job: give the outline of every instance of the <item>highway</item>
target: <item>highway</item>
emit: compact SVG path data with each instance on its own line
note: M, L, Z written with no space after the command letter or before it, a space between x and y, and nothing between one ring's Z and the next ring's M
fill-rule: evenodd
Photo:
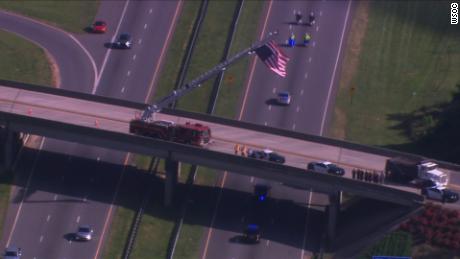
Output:
M34 157L24 155L21 159L27 159L34 161L29 167L17 170L23 172L19 180L26 189L15 189L15 201L9 212L10 227L3 237L5 243L21 247L25 258L99 258L109 226L116 196L128 158L126 153L51 139L46 139L39 145L40 153ZM15 15L16 21L7 25L9 31L20 30L13 24L22 24L21 29L26 38L31 38L49 51L57 61L65 60L71 64L79 64L78 60L89 57L87 62L78 67L67 67L64 63L56 62L60 72L61 81L60 88L135 101L145 102L156 80L182 4L174 1L127 1L102 1L96 17L108 21L108 32L102 35L88 34L73 35L40 23ZM74 232L79 224L88 224L94 228L95 240L86 243L72 242L68 234ZM131 50L116 50L107 48L107 43L112 42L120 32L128 32L133 35L134 45ZM59 50L70 46L76 45L85 50L69 59L74 50ZM54 35L33 33L34 30L45 30L58 31ZM51 152L66 154L66 159L57 159ZM23 191L29 194L22 196ZM22 160L17 165L23 165Z
M267 14L261 20L262 32L278 30L280 34L278 44L283 46L291 33L295 34L297 41L301 43L303 35L307 32L312 35L311 46L290 48L284 47L284 51L290 59L286 78L281 78L270 71L260 62L251 68L239 119L258 124L318 135L323 135L326 128L329 110L333 105L339 61L339 55L346 30L346 26L350 19L350 2L298 1L273 1L266 4ZM265 184L271 186L271 198L286 200L308 207L301 211L293 211L294 207L281 203L276 203L265 215L270 219L262 227L262 241L260 245L248 246L226 241L237 235L242 234L222 229L213 229L208 232L208 240L203 249L203 258L217 258L224 253L226 258L300 258L309 257L320 249L320 241L324 232L325 216L321 213L329 202L327 195L297 190L271 182L225 172L222 187L252 193L255 184ZM229 196L233 193L223 188L222 199L218 204L217 216L213 225L235 225L242 231L247 223L242 220L246 215L245 202L235 206L235 199ZM276 93L283 90L289 91L292 96L291 104L286 107L274 105L272 100L276 97ZM303 23L307 22L309 12L314 11L316 18L316 24L312 26L294 24L294 14L299 10L303 15ZM272 237L273 232L279 237L275 240L263 237ZM333 157L324 157L326 161ZM228 207L235 208L230 212ZM312 208L309 204L316 204Z

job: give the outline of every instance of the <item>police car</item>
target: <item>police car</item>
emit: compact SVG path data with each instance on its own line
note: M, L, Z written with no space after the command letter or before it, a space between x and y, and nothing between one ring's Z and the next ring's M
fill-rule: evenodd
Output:
M310 162L307 167L308 170L312 170L316 172L322 173L326 173L335 175L342 176L345 174L345 170L342 168L328 161L324 161L320 162Z

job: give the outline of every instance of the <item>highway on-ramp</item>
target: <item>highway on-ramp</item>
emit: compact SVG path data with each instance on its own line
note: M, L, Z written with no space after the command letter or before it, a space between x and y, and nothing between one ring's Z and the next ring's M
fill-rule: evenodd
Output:
M262 29L265 33L276 30L280 33L278 42L290 59L286 78L282 78L269 71L265 65L258 61L250 69L247 90L244 96L240 118L244 121L318 135L322 135L327 127L327 117L334 100L334 93L340 62L340 51L343 47L344 38L346 34L347 24L350 20L351 3L346 1L271 1L266 3L267 17L262 18ZM265 224L261 226L262 242L254 247L228 241L233 237L242 234L220 229L210 229L203 251L203 258L303 258L318 250L324 230L324 216L320 213L328 203L328 197L323 194L302 191L283 186L277 183L226 173L223 187L252 193L255 184L271 185L271 197L281 200L275 206L270 208ZM247 202L236 202L224 188L213 225L232 225L244 231L246 212ZM298 43L302 43L302 36L307 32L311 34L313 40L308 47L288 48L284 46L291 33L295 34ZM282 90L288 90L292 96L291 104L287 107L275 105L271 99L276 98L276 93ZM292 24L295 20L294 13L298 11L304 15L302 23L306 23L310 11L314 11L316 18L316 24L312 26ZM317 210L300 210L291 203L301 204ZM264 238L277 235L277 242Z
M17 171L19 171L18 184L27 187L15 190L8 215L6 231L3 236L3 244L22 247L24 258L100 258L104 239L110 226L110 217L113 211L113 204L128 158L126 153L50 139L45 139L38 144L41 151L37 154L23 154L17 164ZM72 40L65 40L63 36L55 35L35 35L34 30L62 31L18 16L18 23L22 24L21 31L26 38L32 38L51 53L56 60L65 60L69 58L65 50L53 52L55 48L63 49L71 44L81 45L86 51L80 51L70 63L91 56L94 66L88 62L80 68L66 68L65 64L58 69L72 73L61 82L60 88L142 102L145 102L156 81L182 5L180 1L126 1L102 1L96 18L104 19L109 22L109 32L104 35L71 35ZM121 32L129 32L134 36L134 47L130 50L118 50L107 48L107 43L112 41ZM88 224L94 228L94 240L86 243L74 242L69 237L80 224ZM55 153L65 154L56 161ZM8 30L15 32L16 27L12 25Z

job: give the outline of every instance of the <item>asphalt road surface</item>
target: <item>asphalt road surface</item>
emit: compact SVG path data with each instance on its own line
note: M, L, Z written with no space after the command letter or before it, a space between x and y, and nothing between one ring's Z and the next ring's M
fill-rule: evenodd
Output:
M280 32L278 43L290 58L287 71L287 77L283 79L270 71L265 65L258 61L254 69L250 71L248 91L244 98L241 119L249 122L313 134L322 135L327 127L327 117L334 100L334 94L340 61L338 56L346 34L346 25L350 20L350 2L310 1L274 1L266 4L268 12L268 19L262 18L262 29L265 25L265 33L276 30ZM279 184L229 173L226 177L224 187L253 193L253 187L257 182L271 186L271 197L276 200L265 214L267 218L261 226L262 242L257 245L244 245L238 242L228 242L241 233L220 229L214 229L208 233L209 242L204 243L203 258L304 258L319 249L325 221L321 212L328 203L327 195L296 190ZM224 190L213 225L232 225L243 232L247 215L247 202L242 202L239 206L231 196L231 192ZM289 48L284 46L291 33L295 33L297 41L301 41L302 37L307 31L312 35L312 41L308 47L299 47ZM286 107L274 105L272 100L280 90L288 90L292 96L291 104ZM300 10L304 17L302 23L306 23L307 14L314 10L317 23L313 26L291 24L295 21L294 12ZM301 210L291 204L303 204L305 209Z
M23 156L27 161L19 161L20 170L19 185L26 187L15 190L13 203L9 211L8 231L3 236L3 242L23 248L24 258L98 258L109 226L113 199L118 189L118 183L121 178L127 154L120 152L48 139L39 145L41 152L34 158ZM63 74L62 88L135 101L144 102L156 81L164 55L182 4L175 1L102 1L96 17L107 21L109 28L107 34L100 35L88 34L73 36L89 54L91 62L82 63L81 68L68 67L65 62L60 70L69 74ZM56 60L66 60L71 64L88 57L83 51L76 53L74 58L69 59L67 49L54 52L55 48L68 48L71 44L64 33L46 34L34 33L35 30L56 31L27 19L17 18L7 30L19 30L29 37L51 51ZM88 224L94 228L95 238L92 242L72 242L71 235L80 224ZM115 50L108 47L121 31L132 33L134 44L132 50ZM65 158L56 159L53 152L66 154ZM93 66L89 63L95 63L96 73L91 72ZM18 29L13 25L17 23L23 25Z

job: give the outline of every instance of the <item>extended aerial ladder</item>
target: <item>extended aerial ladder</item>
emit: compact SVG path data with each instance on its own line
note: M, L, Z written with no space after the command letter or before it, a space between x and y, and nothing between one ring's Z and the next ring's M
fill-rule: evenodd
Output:
M243 50L232 57L224 61L216 66L210 70L199 76L183 86L173 91L168 95L157 101L153 104L148 106L143 112L140 119L143 121L149 120L155 113L159 112L166 107L171 103L183 96L196 89L200 87L202 83L216 75L220 72L225 70L229 66L245 56L254 54L256 50L266 44L270 40L272 36L279 34L276 30L275 32L270 32L268 36L262 40L253 44L252 46Z

